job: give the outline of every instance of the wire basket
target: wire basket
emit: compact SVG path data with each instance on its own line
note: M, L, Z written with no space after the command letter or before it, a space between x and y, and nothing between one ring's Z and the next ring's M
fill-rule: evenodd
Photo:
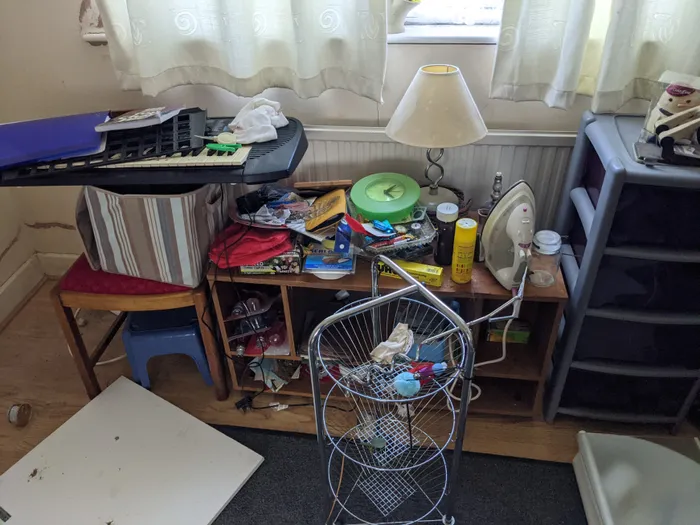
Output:
M364 523L391 525L433 521L452 523L454 477L449 478L444 449L454 440L455 449L461 451L466 420L467 395L474 364L473 342L469 324L391 260L380 255L372 263L372 297L353 302L319 323L310 336L309 355L319 450L333 500L331 512L346 513ZM380 296L378 289L378 264L380 260L408 283L405 288ZM463 381L458 420L453 402L445 389L459 378ZM334 381L324 402L321 398L320 379L321 372ZM343 398L353 410L338 417L334 404ZM460 453L453 454L451 472L458 472Z
M345 397L351 404L355 418L336 418L332 415L335 392L341 388L336 384L331 389L324 403L324 426L332 446L349 460L363 467L382 470L407 470L419 467L435 459L451 442L456 426L456 419L452 400L444 391L439 391L416 402L390 403L375 402L347 392Z
M348 514L361 522L372 524L382 523L386 524L397 523L404 525L418 522L434 514L439 518L441 514L437 510L447 491L447 465L445 457L441 454L432 461L418 468L407 470L380 470L367 468L347 460L339 449L333 449L329 457L328 470L328 481L337 504Z
M371 298L358 300L341 309L338 313L357 311L337 321L322 327L317 337L316 351L321 365L326 372L340 388L357 396L380 402L405 403L430 397L443 390L456 379L464 364L467 346L471 344L453 321L433 306L417 299L403 297L378 306L361 309ZM406 324L413 336L413 345L406 354L398 355L390 364L374 362L371 353L379 343L388 339L395 327L401 323ZM448 367L445 372L422 381L419 391L410 397L401 396L394 387L397 376L414 368L416 363L439 363L446 362Z

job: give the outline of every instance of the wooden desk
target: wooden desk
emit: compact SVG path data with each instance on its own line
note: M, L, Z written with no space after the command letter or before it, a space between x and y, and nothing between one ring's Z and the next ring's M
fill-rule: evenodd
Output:
M503 362L478 368L476 382L482 389L482 396L470 404L470 412L479 413L541 418L544 389L559 324L568 297L561 272L555 284L544 289L527 284L520 317L531 324L530 341L526 344L508 344L508 357ZM285 275L244 275L215 268L210 269L208 277L221 333L228 334L225 320L238 296L235 288L268 287L268 293L280 293L282 301L282 312L285 320L290 348L290 356L265 356L272 359L302 360L305 353L304 342L309 333L303 333L303 317L308 310L317 309L325 315L332 313L337 307L330 303L336 290L348 290L354 298L368 296L371 287L370 266L367 261L358 260L355 274L336 280L323 280L311 274ZM428 287L441 298L459 300L465 318L475 318L492 310L512 296L493 277L483 264L475 264L472 281L464 286L450 280L450 268L446 266L442 287ZM254 381L245 370L245 363L251 356L237 356L225 335L224 344L234 389L259 392L262 384ZM474 331L477 362L493 359L501 354L501 344L486 341L486 331L477 326ZM310 379L302 374L302 378L285 385L280 394L311 397ZM388 291L399 289L405 286L404 280L382 276L379 280L380 291Z

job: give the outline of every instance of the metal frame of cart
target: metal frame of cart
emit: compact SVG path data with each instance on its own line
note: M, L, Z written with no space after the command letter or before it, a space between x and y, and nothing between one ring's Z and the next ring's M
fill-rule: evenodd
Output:
M310 336L309 354L319 454L324 478L328 479L329 506L328 519L338 510L334 523L339 523L341 513L358 522L385 525L399 523L454 523L454 508L475 355L470 326L488 320L506 308L522 300L524 286L522 282L517 295L486 316L467 322L390 259L379 255L372 263L372 297L354 302L323 320ZM369 353L401 323L405 323L417 339L407 354L394 355L390 363L376 364ZM358 420L341 423L341 428L333 428L328 419L329 401L340 393L352 404ZM408 284L405 288L380 296L378 289L378 261L387 265ZM401 396L395 386L397 376L410 370L421 386L415 393ZM415 363L436 362L435 355L445 359L444 371L428 377L414 372ZM463 382L458 411L445 390L460 378ZM321 396L321 373L334 381L324 403ZM454 451L449 469L445 452L454 435ZM415 293L420 299L408 298Z

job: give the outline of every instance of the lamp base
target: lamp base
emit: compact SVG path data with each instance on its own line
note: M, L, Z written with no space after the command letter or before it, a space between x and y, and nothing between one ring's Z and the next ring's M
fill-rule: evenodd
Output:
M431 191L431 186L421 187L420 191L419 204L426 207L429 213L435 213L438 205L442 203L447 202L455 204L459 204L459 197L453 192L446 188L438 186L437 191Z

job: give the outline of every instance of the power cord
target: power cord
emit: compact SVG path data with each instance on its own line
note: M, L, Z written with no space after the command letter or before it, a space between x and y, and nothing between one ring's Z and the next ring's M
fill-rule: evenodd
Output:
M331 517L335 508L336 503L338 500L339 492L342 484L344 471L345 460L345 456L343 453L341 456L341 463L338 484L336 488L335 495L330 511L325 522L327 525ZM347 444L346 447L347 450Z
M354 407L349 409L336 406L332 405L325 405L325 407L343 412L348 413L354 412ZM274 409L281 404L278 403L274 403L270 405L262 407L255 407L251 406L250 408L254 410L259 410ZM289 408L294 407L308 407L313 406L313 403L309 403L287 404L285 403L284 405Z
M247 395L236 402L236 408L243 411L254 410L259 410L276 409L278 406L283 405L287 408L298 407L308 407L313 406L313 403L305 403L287 404L273 403L267 406L259 407L253 406L253 400L262 392L259 392L252 395ZM326 407L332 409L348 413L354 412L354 408L348 409L333 405L326 405Z
M507 337L509 329L514 319L519 316L520 306L521 302L516 302L513 307L513 316L506 323L503 330L502 339L502 350L501 355L497 358L477 363L474 364L474 369L502 362L507 358ZM468 404L480 398L483 392L481 388L472 381L470 384L470 391L467 403ZM460 397L456 396L454 393L454 389L458 381L453 381L446 390L447 394L454 400L461 401ZM454 357L451 352L452 359L454 363ZM476 394L471 394L473 390Z

